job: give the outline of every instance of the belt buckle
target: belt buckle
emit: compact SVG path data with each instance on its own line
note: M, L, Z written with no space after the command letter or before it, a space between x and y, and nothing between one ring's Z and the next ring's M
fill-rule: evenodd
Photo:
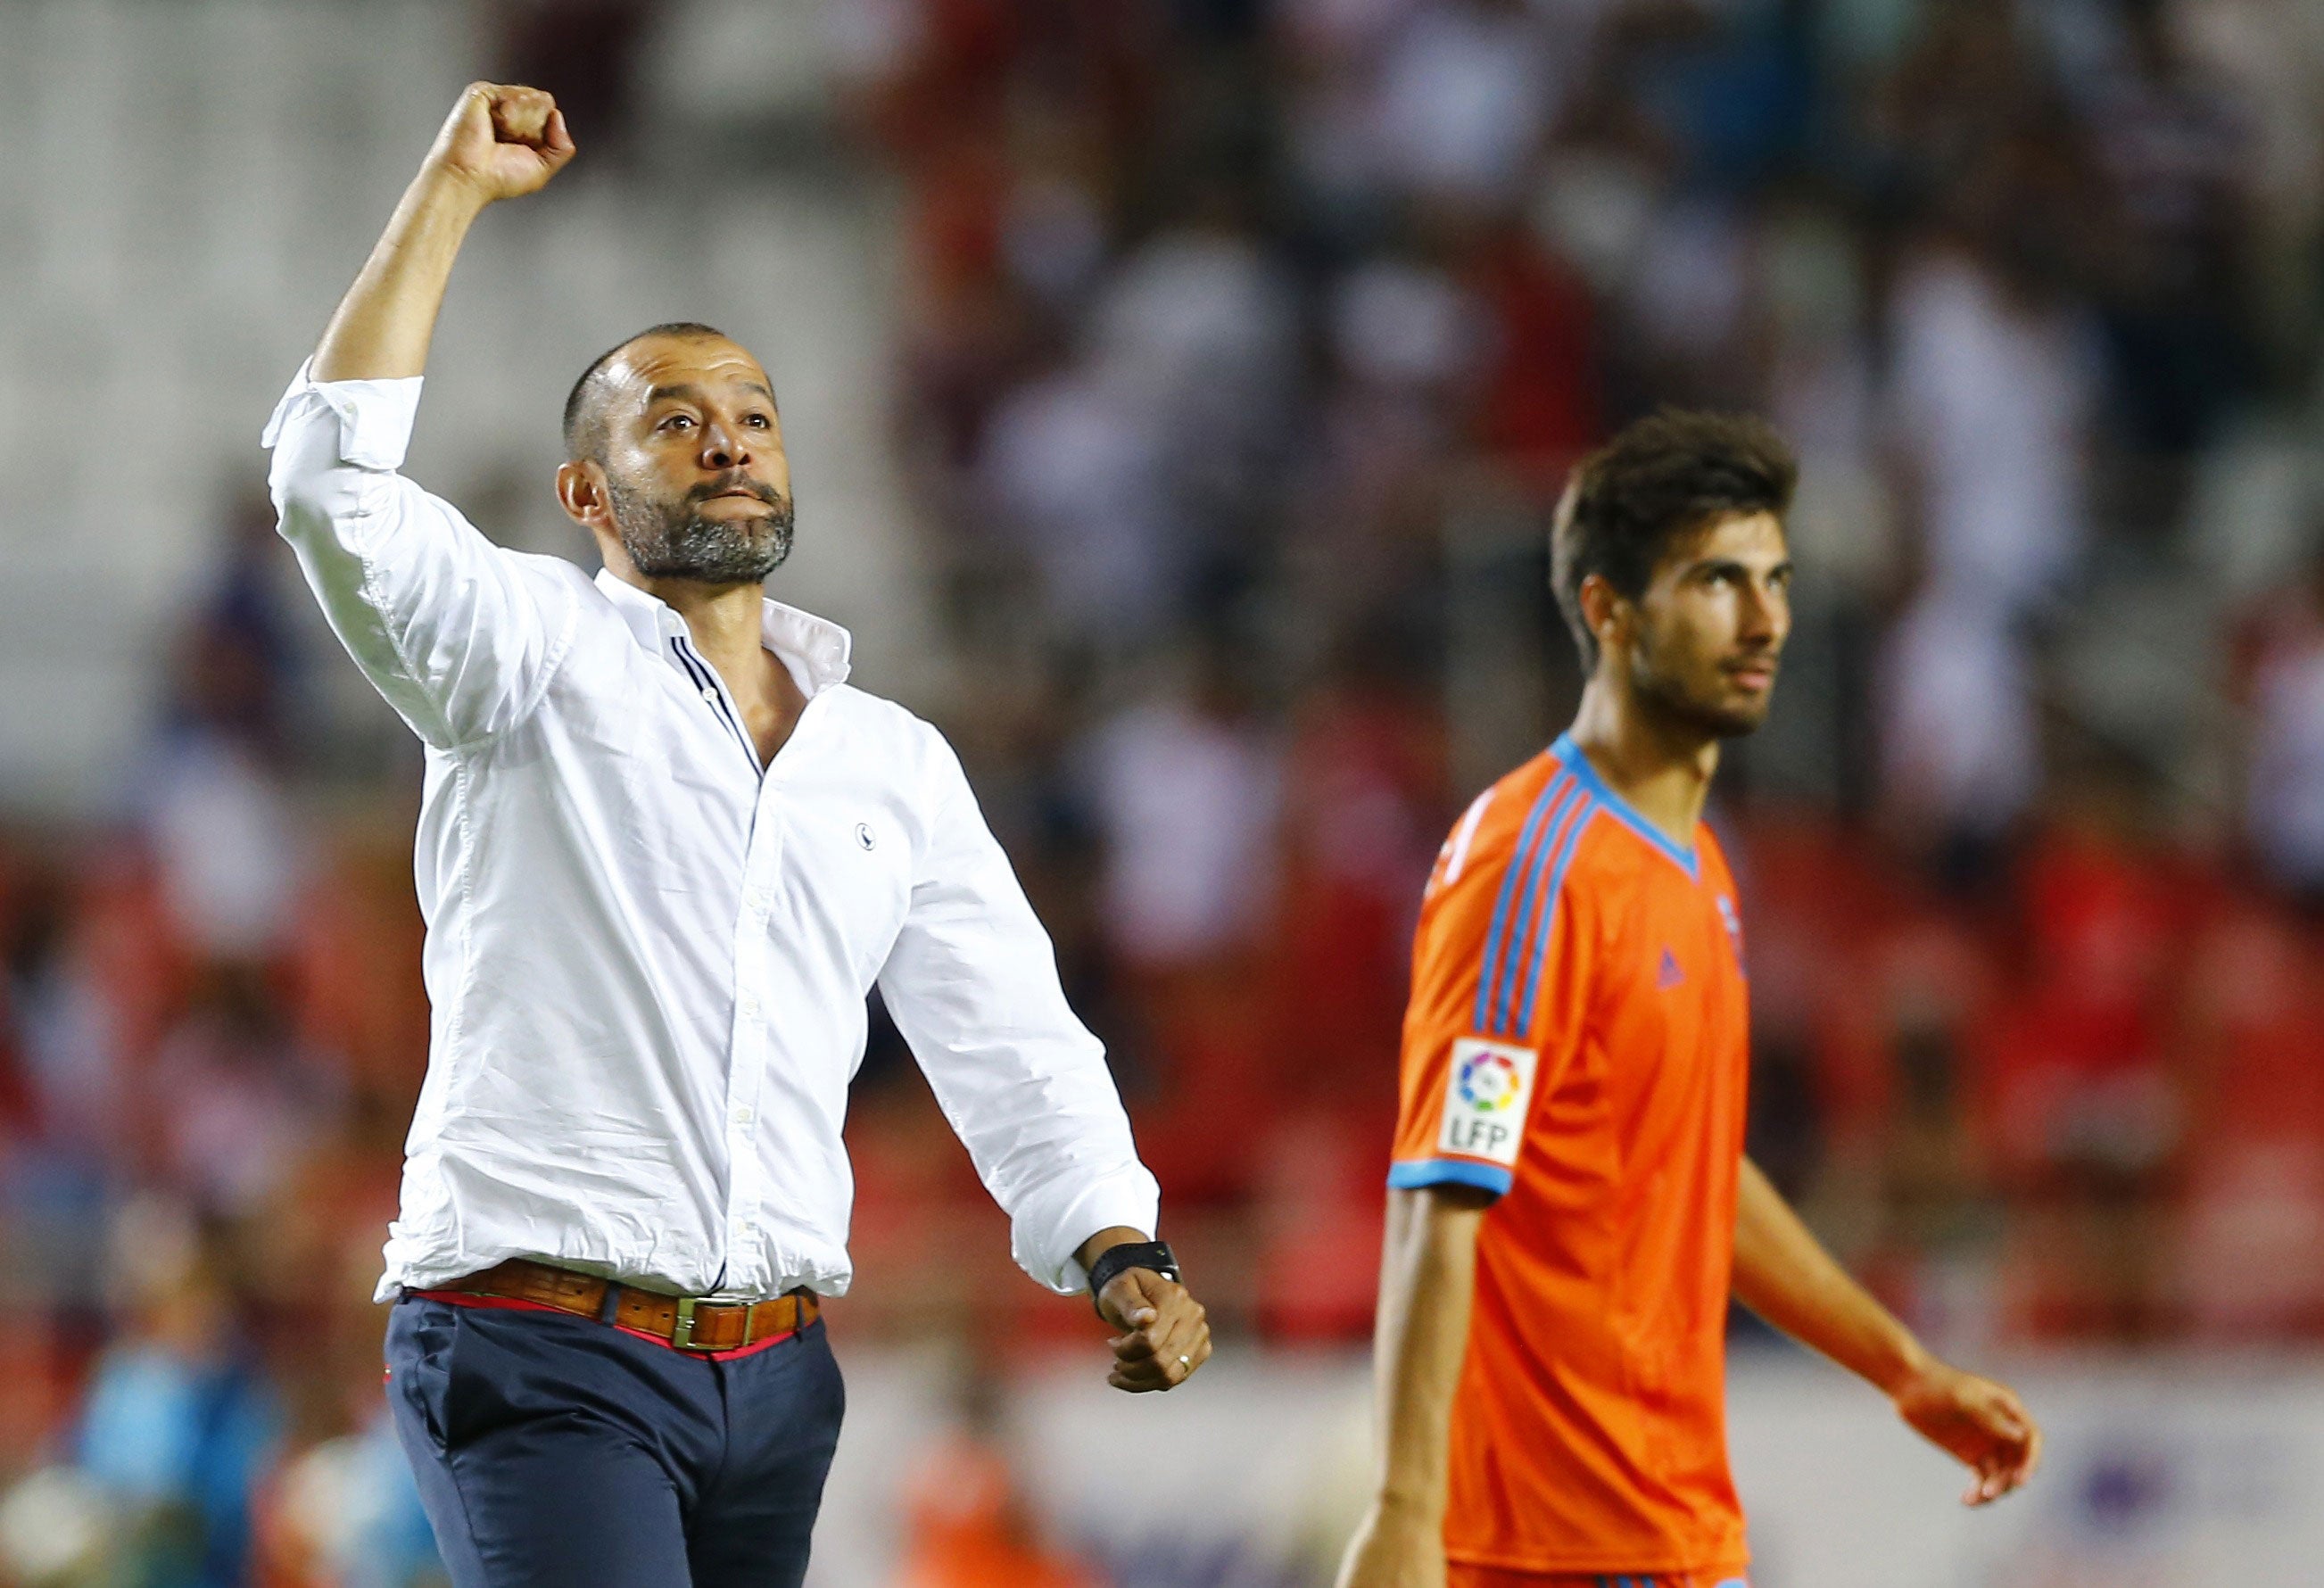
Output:
M683 1351L711 1352L718 1348L694 1343L695 1314L698 1297L684 1296L677 1298L677 1317L671 1339L673 1348Z

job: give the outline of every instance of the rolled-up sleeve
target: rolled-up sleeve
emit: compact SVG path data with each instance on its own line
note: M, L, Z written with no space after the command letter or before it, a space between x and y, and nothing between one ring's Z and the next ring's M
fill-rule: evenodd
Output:
M989 1191L1011 1219L1014 1258L1029 1275L1063 1295L1087 1282L1073 1253L1092 1235L1113 1226L1155 1231L1159 1187L1140 1160L1101 1044L1071 1012L1060 983L1054 949L982 815L955 756L937 742L929 835L903 928L879 979L882 996Z
M454 508L398 474L417 411L421 379L315 382L302 366L266 427L262 443L273 451L269 482L282 535L291 545L336 632L367 677L424 742L447 751L505 730L537 701L572 633L579 609L573 589L538 559L508 552L485 539Z

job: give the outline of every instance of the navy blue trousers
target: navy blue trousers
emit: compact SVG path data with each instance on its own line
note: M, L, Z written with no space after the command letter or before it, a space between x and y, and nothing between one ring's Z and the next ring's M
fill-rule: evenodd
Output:
M682 1588L689 1583L728 1588L798 1588L806 1572L812 1528L844 1413L844 1389L822 1323L747 1357L718 1362L636 1338L589 1319L550 1312L478 1309L406 1296L392 1308L386 1344L389 1401L454 1588Z

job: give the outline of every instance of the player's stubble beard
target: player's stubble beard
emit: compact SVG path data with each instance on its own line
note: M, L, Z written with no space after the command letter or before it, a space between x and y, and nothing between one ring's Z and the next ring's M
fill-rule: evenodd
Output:
M708 584L725 585L761 582L788 558L793 543L794 509L789 497L735 472L700 483L675 499L656 497L609 477L606 483L608 503L621 543L638 572L650 577L691 579ZM712 496L740 488L759 498L766 512L728 519L705 517L698 509Z
M1631 654L1629 671L1632 696L1646 711L1704 739L1721 741L1747 736L1762 726L1772 705L1772 686L1756 704L1733 708L1691 691L1679 671L1664 666L1657 655L1660 647L1643 635ZM1768 660L1779 665L1779 658L1771 655Z

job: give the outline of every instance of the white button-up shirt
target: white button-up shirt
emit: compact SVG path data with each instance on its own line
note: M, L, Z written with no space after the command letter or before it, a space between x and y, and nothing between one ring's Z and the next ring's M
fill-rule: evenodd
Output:
M1100 1047L1067 1008L1050 947L945 741L903 708L846 686L850 636L835 625L770 600L763 638L808 697L790 739L763 769L731 697L669 606L609 575L495 548L451 507L399 475L422 382L311 382L302 369L265 431L280 523L336 631L360 667L428 746L416 857L433 1039L378 1296L433 1286L514 1256L532 1257L677 1293L763 1297L797 1286L844 1292L852 1178L840 1132L875 982L991 1193L1011 1217L1016 1260L1060 1292L1084 1282L1072 1253L1102 1228L1154 1228L1159 1193L1139 1160Z

